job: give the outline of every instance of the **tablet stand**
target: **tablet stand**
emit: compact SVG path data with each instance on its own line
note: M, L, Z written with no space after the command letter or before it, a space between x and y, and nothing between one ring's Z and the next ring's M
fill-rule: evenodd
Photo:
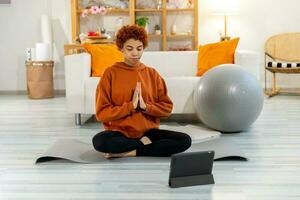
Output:
M205 174L201 175L188 176L180 177L171 177L169 181L169 186L172 188L182 187L198 185L214 184L214 179L212 174Z

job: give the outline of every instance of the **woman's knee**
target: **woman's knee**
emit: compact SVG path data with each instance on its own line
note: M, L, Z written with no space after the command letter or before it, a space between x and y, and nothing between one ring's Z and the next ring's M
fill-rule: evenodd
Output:
M187 134L183 133L180 138L179 140L178 138L178 142L181 152L186 150L191 147L192 141L191 137Z
M102 152L107 152L107 143L110 137L109 137L108 133L105 132L107 131L103 131L99 133L94 136L92 140L93 145L95 149L96 150Z

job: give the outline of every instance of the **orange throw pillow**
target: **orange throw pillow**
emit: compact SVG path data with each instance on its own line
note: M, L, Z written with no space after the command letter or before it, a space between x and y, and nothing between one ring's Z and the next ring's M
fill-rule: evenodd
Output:
M234 57L235 51L239 41L239 38L237 38L227 41L217 42L219 43L213 43L202 46L199 47L198 56L198 67L197 76L202 76L205 72L214 67L221 64L233 64L234 62Z
M95 77L101 77L106 69L107 68L113 65L114 63L119 62L123 62L124 58L122 52L118 50L117 46L114 44L83 44L83 46L86 50L87 52L91 54L91 58L92 76Z

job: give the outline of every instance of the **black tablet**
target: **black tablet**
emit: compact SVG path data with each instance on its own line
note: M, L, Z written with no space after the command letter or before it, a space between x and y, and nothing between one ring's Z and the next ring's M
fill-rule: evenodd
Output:
M213 164L214 156L214 151L202 151L200 152L190 152L180 153L172 155L171 160L169 178L169 186L173 188L180 187L197 185L210 184L214 184L214 181L212 173Z

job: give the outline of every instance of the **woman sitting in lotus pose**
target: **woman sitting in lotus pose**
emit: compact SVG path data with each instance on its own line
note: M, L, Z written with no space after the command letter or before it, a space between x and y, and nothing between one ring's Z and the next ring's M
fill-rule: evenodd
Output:
M105 158L137 156L167 156L187 150L191 145L191 140L190 136L184 133L159 129L160 122L160 118L165 118L169 116L173 108L173 104L167 93L166 85L163 79L156 70L141 63L140 59L148 43L147 38L147 34L143 28L133 25L128 25L121 28L118 32L116 38L116 43L118 47L124 55L124 62L118 62L106 69L98 84L96 94L96 119L103 122L105 130L97 134L93 138L93 145L96 150L104 153Z

